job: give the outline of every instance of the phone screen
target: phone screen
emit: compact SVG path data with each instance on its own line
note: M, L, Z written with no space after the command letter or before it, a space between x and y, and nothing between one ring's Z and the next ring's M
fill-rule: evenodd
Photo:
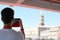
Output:
M21 20L17 18L15 20L14 18L14 23L20 22L17 20Z
M15 18L13 22L12 27L19 27L20 25L18 20L21 20L19 18Z

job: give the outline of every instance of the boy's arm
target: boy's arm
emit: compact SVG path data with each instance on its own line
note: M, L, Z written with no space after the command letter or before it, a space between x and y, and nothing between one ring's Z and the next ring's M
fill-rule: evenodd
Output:
M20 30L23 34L25 38L25 36L24 30L21 18L19 21L21 30Z

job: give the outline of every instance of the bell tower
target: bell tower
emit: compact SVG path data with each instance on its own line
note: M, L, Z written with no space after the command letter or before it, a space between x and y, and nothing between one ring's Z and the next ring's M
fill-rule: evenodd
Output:
M46 25L44 23L44 19L43 10L41 10L40 13L40 20L38 30L38 36L40 39L40 33L42 29L41 26L42 26Z

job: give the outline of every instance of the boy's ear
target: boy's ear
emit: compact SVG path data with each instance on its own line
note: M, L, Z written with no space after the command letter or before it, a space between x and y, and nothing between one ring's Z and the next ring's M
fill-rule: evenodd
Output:
M14 21L14 19L10 20L13 21Z

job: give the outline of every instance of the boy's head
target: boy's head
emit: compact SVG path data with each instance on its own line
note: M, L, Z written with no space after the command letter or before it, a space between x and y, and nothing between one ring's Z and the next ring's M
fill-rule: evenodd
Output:
M4 24L10 24L12 20L13 18L14 20L14 10L8 7L4 8L1 12L1 18Z

